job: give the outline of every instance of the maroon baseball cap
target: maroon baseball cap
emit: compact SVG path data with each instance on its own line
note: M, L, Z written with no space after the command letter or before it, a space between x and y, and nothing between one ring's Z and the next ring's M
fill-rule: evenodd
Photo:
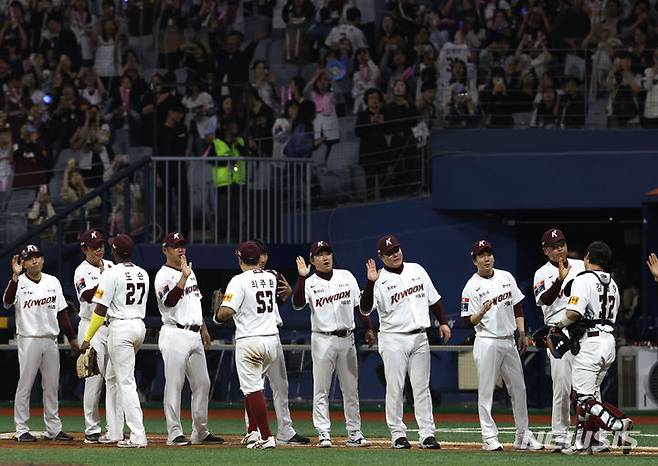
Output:
M332 253L333 253L333 250L331 246L327 241L322 240L314 242L310 246L310 255L313 256L318 255L320 252L325 251Z
M563 232L559 229L555 228L552 228L543 233L541 241L542 247L550 247L561 241L566 241L566 238Z
M492 243L487 240L482 239L477 241L472 245L471 250L471 256L474 258L481 253L488 250L493 254L493 247Z
M98 230L94 229L90 229L82 233L79 238L81 247L88 247L94 249L99 248L103 244L104 240L102 233Z
M380 238L378 242L378 254L382 255L386 255L392 250L397 247L400 247L400 244L396 237L392 235L388 235Z
M22 261L26 260L33 256L43 256L43 255L38 246L32 244L28 244L23 250L22 249L19 256Z
M187 244L187 240L185 238L181 233L177 232L172 232L166 236L162 245L164 247L169 247L176 248L174 247L184 246Z
M107 241L112 248L119 256L126 257L130 257L132 254L134 246L134 243L130 236L123 234L119 234L111 238Z
M247 264L254 264L258 263L261 254L261 250L257 243L253 241L248 241L241 243L236 251L236 255L244 262Z

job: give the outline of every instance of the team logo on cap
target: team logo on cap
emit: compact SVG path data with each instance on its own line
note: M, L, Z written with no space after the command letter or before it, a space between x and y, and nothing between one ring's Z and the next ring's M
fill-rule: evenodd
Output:
M318 248L324 246L325 246L325 245L324 241L319 241L318 243L317 241L317 246Z
M96 239L97 237L97 233L94 231L92 231L91 234L91 239Z
M553 229L555 230L552 230L551 235L552 238L556 238L558 237L557 230Z
M478 244L479 247L483 247L487 244L484 243L487 243L483 240L480 240Z
M392 245L392 241L390 237L386 238L385 242L385 246L390 246Z
M173 235L173 239L175 240L179 240L180 238L180 234L178 233L174 233Z
M38 250L38 248L34 245L27 245L26 250L28 253L31 252L37 252Z

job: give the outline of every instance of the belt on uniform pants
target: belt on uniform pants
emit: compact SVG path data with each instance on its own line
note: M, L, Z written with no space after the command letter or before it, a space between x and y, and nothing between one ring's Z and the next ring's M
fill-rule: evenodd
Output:
M195 332L199 332L201 327L202 326L196 325L181 325L177 323L176 322L176 327L180 329L189 330Z
M422 333L426 331L426 329L424 328L419 328L414 330L413 330L409 332L406 332L404 333L410 335Z
M345 337L351 334L352 334L352 330L344 329L342 330L337 330L329 332L315 331L315 333L319 333L321 334L334 336L341 337Z

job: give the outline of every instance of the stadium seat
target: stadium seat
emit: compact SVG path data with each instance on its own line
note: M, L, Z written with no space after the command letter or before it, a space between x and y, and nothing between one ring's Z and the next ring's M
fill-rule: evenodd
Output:
M253 58L254 61L259 60L268 61L269 57L270 48L272 44L272 39L262 39L258 44L255 50Z
M158 68L152 68L148 69L144 69L144 80L148 83L151 79L153 75L157 74L164 75L167 71L166 69Z
M299 72L299 68L297 65L281 64L271 64L270 67L270 71L274 74L276 78L276 82L277 86L285 85L293 78L297 76Z
M284 39L273 40L269 49L269 59L268 61L270 65L276 64L280 64L284 63L284 49L285 43Z
M251 16L245 17L244 24L244 32L245 40L249 41L254 40L256 32L263 31L269 33L271 26L271 18L267 16L254 15L256 16Z
M345 116L339 118L340 137L341 141L345 141L349 142L352 141L356 142L358 139L355 134L356 116Z

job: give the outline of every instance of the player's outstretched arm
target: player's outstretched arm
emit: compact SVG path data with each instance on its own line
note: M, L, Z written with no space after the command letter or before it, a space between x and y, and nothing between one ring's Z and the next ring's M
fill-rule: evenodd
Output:
M655 281L658 282L658 258L655 253L651 253L648 258L647 263L647 264L652 275Z
M18 278L21 273L23 269L23 261L20 261L18 255L14 255L12 258L12 276L7 286L3 295L3 305L7 308L14 304L16 297Z
M228 320L232 318L235 313L236 312L232 309L226 306L220 306L220 307L215 314L215 316L214 320L217 322L223 322Z
M367 282L360 299L359 308L362 315L369 315L372 311L374 303L374 285L379 277L379 272L376 267L375 259L370 259L366 262L367 276Z

